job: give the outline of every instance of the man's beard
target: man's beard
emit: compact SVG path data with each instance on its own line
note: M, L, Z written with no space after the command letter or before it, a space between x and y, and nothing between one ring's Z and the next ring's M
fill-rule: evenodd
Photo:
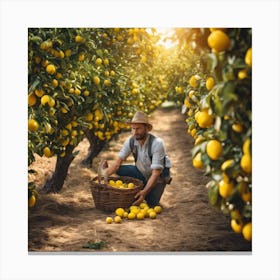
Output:
M146 134L140 134L142 135L135 136L136 140L142 140L146 138Z

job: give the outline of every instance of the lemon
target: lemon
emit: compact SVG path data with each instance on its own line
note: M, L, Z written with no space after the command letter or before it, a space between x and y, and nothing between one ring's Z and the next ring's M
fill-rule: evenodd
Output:
M220 52L228 50L230 46L230 40L227 34L224 32L220 30L216 30L212 32L211 33L208 37L207 41L210 48L219 53Z
M243 237L247 240L250 241L252 238L252 223L250 222L246 224L245 224L242 230Z
M34 206L36 202L36 198L33 194L28 200L28 205L30 208Z
M113 218L111 217L107 217L106 219L106 223L109 224L111 224L113 222Z
M246 51L245 58L245 60L244 58L246 64L251 67L252 67L252 48L250 48Z
M232 125L232 128L235 132L240 133L243 131L243 127L242 124L240 124L236 123Z
M110 180L109 183L110 186L114 187L115 185L115 181L114 180Z
M51 97L50 96L48 103L50 107L54 107L55 103L55 100Z
M39 127L39 125L37 121L33 119L29 119L28 122L28 130L31 131L37 131Z
M46 105L46 103L48 103L50 99L50 96L48 95L43 95L41 98L41 103L42 105Z
M35 94L34 93L30 93L28 96L28 105L30 106L34 106L36 103L37 99Z
M222 179L219 183L219 193L223 198L227 198L227 197L231 196L234 190L234 184L231 182L226 182L226 181Z
M49 147L45 147L43 150L44 155L49 158L50 157L52 156L52 153Z
M243 69L239 71L238 74L238 79L240 79L241 80L246 78L247 77L247 73L246 69Z
M158 214L160 214L162 211L162 207L158 205L154 207L154 211Z
M250 154L251 145L251 141L250 138L247 138L244 142L242 147L243 153L244 154Z
M243 171L245 171L247 173L251 173L252 171L252 162L250 154L244 154L241 159L240 164L241 167Z
M114 219L114 222L117 223L121 223L122 222L122 218L120 216L116 216Z
M128 212L126 210L123 214L123 218L127 218L128 216Z
M155 211L153 210L149 212L149 216L151 219L155 219L157 215Z
M123 184L122 180L117 180L115 184L115 185L119 186L123 185Z
M214 160L216 160L222 155L223 149L222 144L217 140L209 140L206 146L206 152L209 157Z
M46 67L46 72L49 74L53 75L56 71L56 69L54 65L52 64L48 64Z
M209 92L214 86L215 82L213 77L208 77L206 81L206 87Z
M75 37L75 42L80 43L82 43L84 39L83 38L82 36L78 35Z
M125 211L123 208L118 208L115 210L115 214L118 216L123 217L123 215Z
M213 116L208 113L208 108L203 109L201 112L200 111L196 118L197 120L198 125L202 128L209 128L213 123Z
M126 217L130 220L131 220L135 219L136 215L135 213L131 212L127 214L129 215Z
M148 207L147 203L143 202L138 206L142 209L143 209L147 207Z
M143 220L145 216L142 212L138 212L136 216L137 219L139 220Z
M231 227L235 233L240 233L242 232L243 224L241 221L235 219L231 219Z
M110 86L111 85L111 81L107 79L104 80L104 85L106 86Z
M134 188L135 184L134 186L134 183L130 182L132 183L128 183L127 187L130 189Z
M104 65L107 66L109 65L109 61L106 57L104 60Z
M190 77L192 78L189 79L189 82L190 86L194 87L194 88L198 86L198 84L195 76L194 75Z
M228 168L233 166L234 164L234 160L233 159L229 159L225 161L224 161L222 165L221 166L221 170L224 171Z
M98 76L94 76L93 79L93 81L95 85L99 85L100 83L100 78Z
M194 157L192 162L194 167L198 169L200 169L204 167L203 163L201 159L201 152L198 152L200 153L196 153L198 154Z
M95 63L97 66L101 66L102 64L102 59L101 58L97 58L95 61Z
M129 211L137 215L140 211L140 208L134 208Z

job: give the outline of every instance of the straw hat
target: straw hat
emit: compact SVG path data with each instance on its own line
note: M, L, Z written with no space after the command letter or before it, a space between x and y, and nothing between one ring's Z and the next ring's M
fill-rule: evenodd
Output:
M137 111L130 122L127 123L130 124L146 124L148 128L149 131L152 130L153 126L152 125L149 121L148 117L144 112L138 111Z

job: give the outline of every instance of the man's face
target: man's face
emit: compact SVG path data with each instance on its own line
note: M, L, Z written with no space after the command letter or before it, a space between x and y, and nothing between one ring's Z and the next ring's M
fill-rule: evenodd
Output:
M131 130L133 135L135 136L136 140L142 140L146 138L148 133L148 130L146 125L144 124L131 124Z

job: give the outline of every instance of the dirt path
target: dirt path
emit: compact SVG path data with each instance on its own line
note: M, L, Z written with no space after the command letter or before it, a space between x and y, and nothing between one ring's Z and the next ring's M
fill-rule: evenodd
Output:
M193 139L186 134L186 127L183 116L177 109L161 109L153 112L152 119L154 127L153 133L163 138L166 144L168 153L173 164L172 173L173 179L172 184L167 186L161 201L164 210L155 220L147 219L140 221L132 221L124 220L122 224L105 224L105 218L109 215L95 208L89 186L90 178L96 176L96 167L102 157L110 161L115 158L124 140L129 136L129 132L121 134L117 140L111 142L107 150L103 152L95 159L92 170L85 168L79 164L86 154L88 147L88 143L85 139L77 148L80 152L70 166L69 173L61 193L41 195L36 206L31 211L29 217L29 226L28 247L30 252L35 251L47 252L62 251L94 251L98 250L82 248L88 241L95 242L105 241L106 245L98 251L117 252L161 252L220 251L251 251L251 244L247 242L239 235L233 233L229 226L229 219L210 205L208 201L207 191L205 185L208 180L201 171L195 169L191 162L191 149L193 145ZM38 185L42 185L54 169L55 159L38 158L32 167L39 173L34 178Z

